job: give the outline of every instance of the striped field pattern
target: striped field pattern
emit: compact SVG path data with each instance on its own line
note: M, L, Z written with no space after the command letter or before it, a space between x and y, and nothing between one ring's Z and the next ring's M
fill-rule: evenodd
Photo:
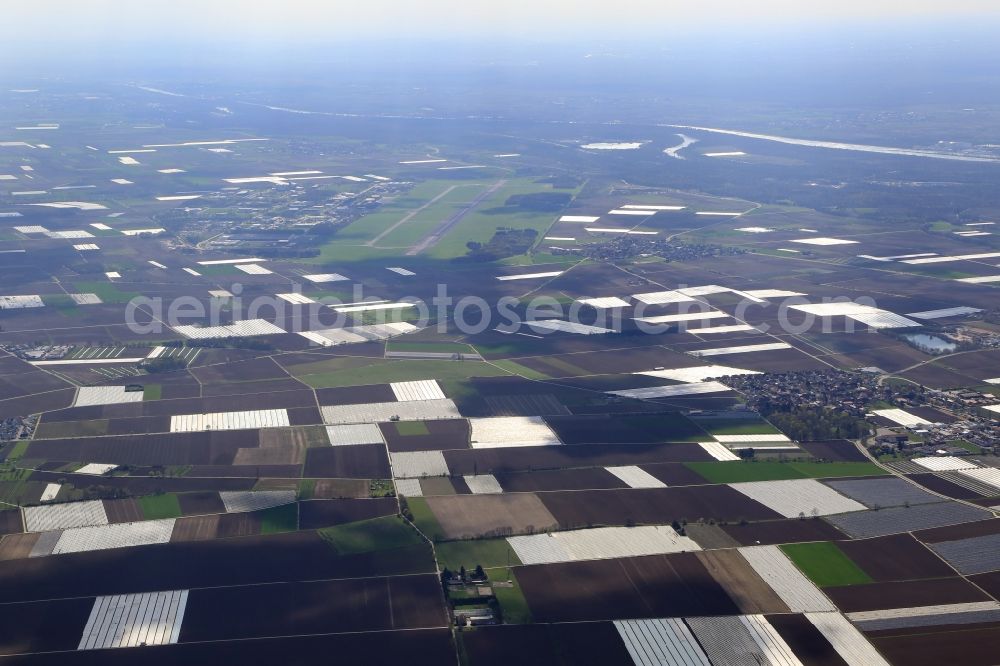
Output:
M605 467L606 471L612 474L628 485L631 488L666 488L666 484L639 467L634 465L631 466Z
M83 527L64 530L50 554L70 553L157 544L169 542L174 528L175 518Z
M447 463L441 451L420 451L416 452L398 452L390 454L390 457L394 478L419 478L425 476L446 476L450 473Z
M188 598L188 590L118 595L97 597L80 641L78 650L136 647L144 645L164 645L177 643Z
M740 621L749 632L760 650L764 653L768 662L773 666L803 666L791 648L763 615L748 615L740 617Z
M687 623L694 633L713 666L743 666L754 663L765 664L773 663L773 660L769 661L766 655L752 635L740 616L687 618Z
M806 617L823 635L830 643L843 660L850 666L889 666L889 664L875 649L861 633L841 614L835 613L806 613Z
M467 475L463 477L464 480L473 494L502 494L503 490L497 479L492 474L483 474L481 475Z
M668 664L672 666L712 666L707 657L688 627L678 617L665 619L633 620L614 621L614 624L636 666L656 666Z
M436 380L424 380L420 381L396 382L389 384L397 401L403 402L408 401L431 400L439 400L446 399L446 397Z
M241 513L261 510L292 503L296 500L296 493L292 490L279 490L275 491L223 491L219 493L227 513Z
M384 440L380 428L375 424L355 424L351 425L327 426L326 431L331 446L342 446L372 444L383 444Z
M700 546L688 537L679 535L669 526L638 526L597 528L524 536L509 537L507 541L524 564L536 564L639 556L701 550Z
M755 571L774 591L792 612L835 611L835 607L830 601L781 551L777 546L754 546L738 548L739 552Z
M325 406L321 408L325 423L333 425L386 422L396 420L404 421L446 419L460 418L461 416L454 402L448 399L399 402L373 403Z
M811 479L796 479L790 480L756 482L729 484L732 488L788 518L800 516L827 515L866 510L865 506L836 492L831 488Z
M103 504L99 499L89 501L75 502L42 506L28 507L23 509L26 531L31 532L41 532L94 525L106 525L108 520Z
M1000 605L995 601L948 604L847 613L848 619L862 630L869 631L953 624L965 624L1000 621Z

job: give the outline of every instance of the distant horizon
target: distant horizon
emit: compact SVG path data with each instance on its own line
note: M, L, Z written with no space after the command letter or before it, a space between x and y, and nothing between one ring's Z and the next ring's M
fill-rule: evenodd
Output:
M579 2L572 4L518 0L490 4L440 0L408 4L376 0L351 6L313 0L287 0L279 5L230 0L175 0L169 3L138 3L119 0L85 0L68 4L60 0L40 0L5 8L5 23L17 29L6 36L0 51L13 45L36 44L51 52L61 45L99 49L122 44L183 44L199 42L211 47L226 44L298 46L333 41L350 43L464 41L499 43L509 40L570 44L582 39L613 43L651 42L668 47L694 38L722 48L721 39L765 37L784 32L793 39L798 31L850 40L858 29L898 35L922 25L939 33L961 25L979 32L1000 23L1000 7L988 0L956 0L945 4L937 0L805 3L791 0L764 0L752 3L729 0L714 1L710 7L688 3L629 0L618 3ZM28 59L45 54L21 53Z

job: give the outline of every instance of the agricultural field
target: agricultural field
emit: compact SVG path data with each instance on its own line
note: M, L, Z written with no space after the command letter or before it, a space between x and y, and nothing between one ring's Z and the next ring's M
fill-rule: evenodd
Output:
M321 654L343 663L493 665L566 664L990 664L1000 625L1000 270L995 103L939 97L937 81L920 85L920 110L838 98L836 107L759 98L755 75L696 96L659 59L625 43L589 50L585 70L563 57L524 57L437 49L433 67L407 55L405 39L391 68L371 53L328 50L294 59L294 77L279 73L293 51L206 77L210 62L135 71L129 58L97 73L32 74L16 53L0 95L0 627L0 663L314 663ZM960 89L993 96L995 87L964 78ZM470 81L489 82L490 95L470 94ZM650 82L626 75L640 61Z
M789 544L782 547L783 552L815 583L821 587L870 583L872 579L833 543L825 542L804 544Z

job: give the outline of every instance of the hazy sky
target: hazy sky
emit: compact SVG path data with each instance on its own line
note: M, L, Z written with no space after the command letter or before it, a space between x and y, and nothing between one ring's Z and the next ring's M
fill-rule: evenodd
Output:
M708 30L714 26L751 30L791 23L810 23L820 27L835 22L879 22L890 26L906 20L958 20L1000 16L998 0L404 0L33 0L4 4L5 38L52 44L54 39L80 40L113 38L128 41L205 38L229 41L241 36L276 39L314 39L318 37L468 37L474 35L548 37L558 41L580 35L627 38L633 33L670 39L680 30Z

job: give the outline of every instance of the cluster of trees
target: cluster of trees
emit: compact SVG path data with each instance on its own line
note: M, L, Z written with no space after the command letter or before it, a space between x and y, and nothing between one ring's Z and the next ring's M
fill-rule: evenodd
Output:
M537 237L537 231L533 229L513 229L500 227L487 244L471 241L466 244L469 251L461 260L468 261L477 261L490 262L512 256L523 254L533 246Z
M176 371L186 368L187 362L176 357L161 357L144 361L142 366L148 373L152 374Z
M515 207L522 210L540 212L558 212L571 202L572 197L570 193L552 192L539 192L511 195L505 202L505 207Z
M832 439L857 439L869 434L870 426L863 420L837 410L812 407L797 406L790 409L777 408L763 413L772 424L793 439L801 441L814 441Z
M457 573L457 579L464 583L469 581L480 582L487 580L485 572L482 566L477 564L472 574L468 573L464 565L462 565ZM452 581L456 579L456 573L445 567L441 573L441 580L443 585L447 586Z

